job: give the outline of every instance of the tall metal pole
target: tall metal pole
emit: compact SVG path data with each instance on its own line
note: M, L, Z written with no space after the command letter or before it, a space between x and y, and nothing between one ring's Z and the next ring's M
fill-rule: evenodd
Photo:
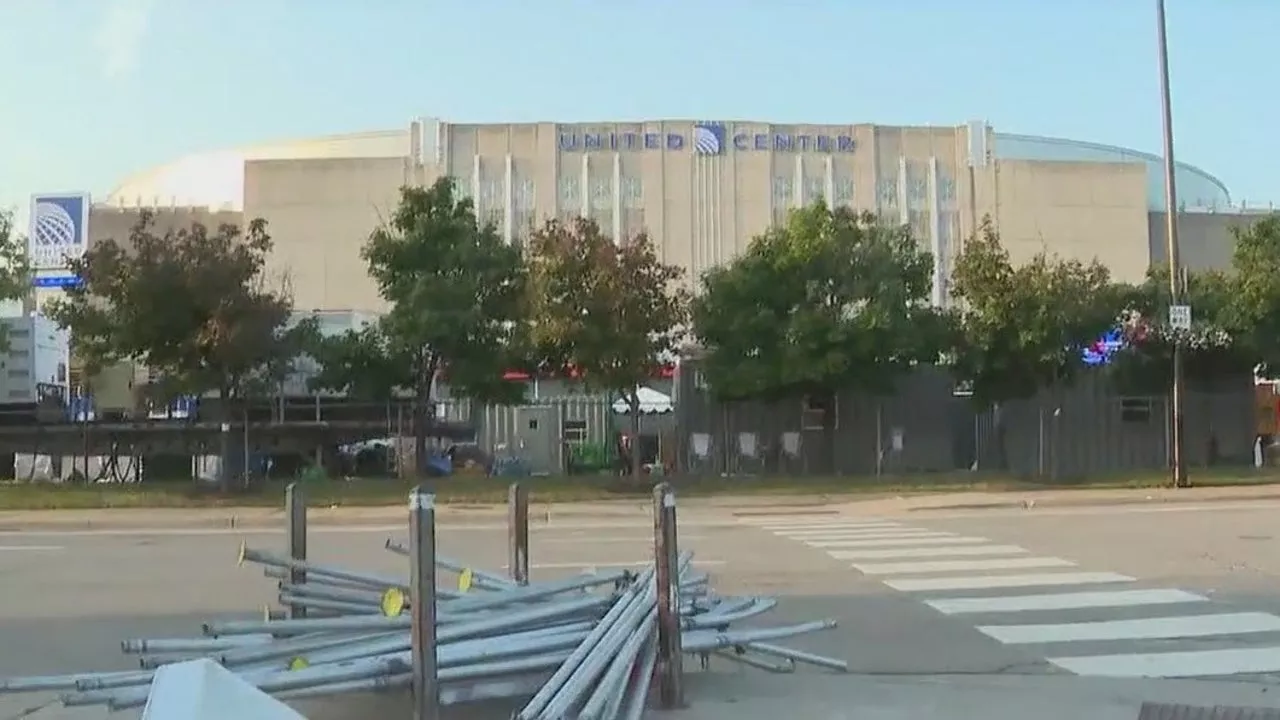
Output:
M1177 228L1178 204L1177 200L1168 47L1166 27L1165 0L1157 0L1159 68L1163 122L1166 239L1171 306L1182 304L1183 291ZM1183 408L1185 387L1184 382L1183 355L1181 348L1175 342L1172 361L1170 462L1173 487L1185 487L1189 485L1184 455Z

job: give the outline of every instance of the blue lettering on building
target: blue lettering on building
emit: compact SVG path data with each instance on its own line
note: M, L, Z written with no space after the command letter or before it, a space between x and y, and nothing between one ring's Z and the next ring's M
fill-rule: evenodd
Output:
M695 127L693 142L684 133L637 133L631 132L561 133L558 140L559 149L564 152L618 151L680 151L690 148L699 155L718 155L728 149L723 141L723 125L700 124ZM730 139L734 152L774 151L785 152L850 153L855 151L856 144L852 135L843 135L737 132Z

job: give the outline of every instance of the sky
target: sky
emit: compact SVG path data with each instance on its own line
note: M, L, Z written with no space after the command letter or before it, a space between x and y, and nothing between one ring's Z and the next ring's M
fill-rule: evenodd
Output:
M1022 0L536 0L0 0L0 206L24 209L32 192L87 190L101 198L128 175L191 153L296 137L402 127L423 114L455 122L573 121L676 118L900 125L954 125L985 118L999 131L1083 139L1161 153L1155 0L1077 0L1068 3ZM1280 202L1280 94L1275 92L1276 28L1280 28L1280 0L1167 0L1176 158L1213 172L1240 202Z

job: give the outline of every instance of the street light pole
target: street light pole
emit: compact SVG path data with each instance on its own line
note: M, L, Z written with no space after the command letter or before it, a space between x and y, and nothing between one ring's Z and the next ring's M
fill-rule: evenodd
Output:
M1178 205L1177 200L1168 47L1166 25L1165 0L1156 0L1157 8L1159 64L1163 127L1166 240L1169 271L1170 305L1181 305L1183 294L1177 226ZM1184 383L1183 352L1176 342L1173 347L1171 401L1170 462L1174 487L1185 487L1189 485L1184 455L1183 419Z

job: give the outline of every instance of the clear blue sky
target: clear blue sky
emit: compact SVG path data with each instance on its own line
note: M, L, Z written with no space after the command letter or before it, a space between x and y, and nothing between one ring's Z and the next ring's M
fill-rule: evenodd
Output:
M1079 0L1063 3L1029 0L495 0L0 0L0 206L24 205L33 191L86 189L101 195L127 174L187 153L287 137L405 126L414 115L433 115L456 121L511 121L681 117L855 123L955 125L981 117L1003 131L1085 139L1161 152L1154 0ZM1219 175L1239 201L1280 201L1280 99L1275 82L1280 0L1168 0L1178 158Z

